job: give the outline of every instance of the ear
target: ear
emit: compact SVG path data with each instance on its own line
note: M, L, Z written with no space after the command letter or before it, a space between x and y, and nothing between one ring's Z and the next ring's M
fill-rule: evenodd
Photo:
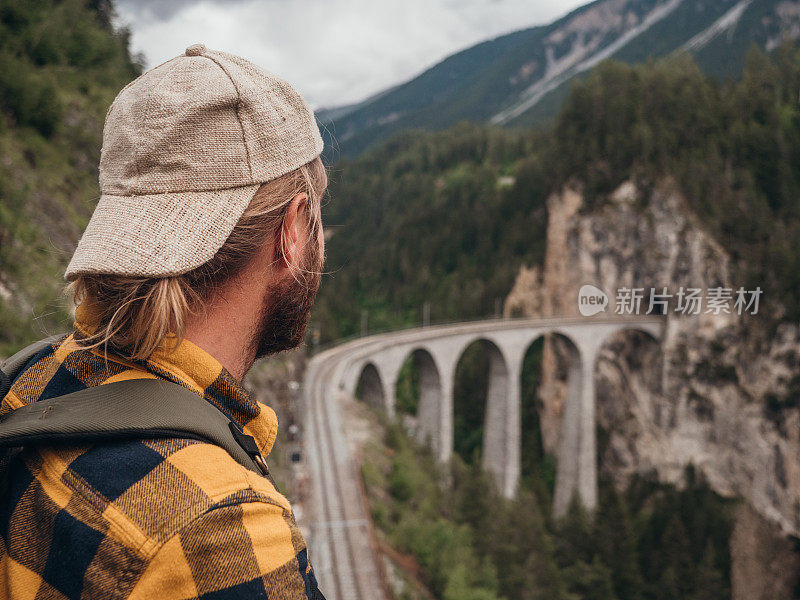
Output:
M308 243L308 219L307 215L308 199L308 193L301 192L291 200L285 214L277 242L281 265L292 271L301 267L306 243Z

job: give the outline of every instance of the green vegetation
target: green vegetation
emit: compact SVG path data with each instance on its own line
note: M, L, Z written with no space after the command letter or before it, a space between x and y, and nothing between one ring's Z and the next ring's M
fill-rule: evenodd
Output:
M555 457L545 453L540 423L539 414L542 409L542 402L538 395L538 390L541 379L541 369L544 344L544 338L540 338L532 343L523 360L521 376L521 425L523 433L521 441L521 477L523 486L534 491L541 502L544 509L552 504L552 492L555 486L556 468Z
M396 403L397 409L400 413L414 416L417 415L419 400L419 367L417 363L416 352L406 360L400 370L396 386Z
M729 544L732 502L715 495L690 467L686 470L684 490L659 484L647 476L635 479L624 494L619 494L609 480L601 479L599 508L593 519L574 504L565 519L555 521L537 493L525 484L514 500L500 498L486 474L456 457L448 469L441 469L429 453L413 445L396 424L387 428L385 446L370 448L363 469L372 515L383 539L399 551L411 556L421 570L422 580L434 596L445 600L519 598L558 600L719 600L730 598ZM419 597L409 585L403 597L409 600Z
M430 301L431 322L490 316L495 312L497 300L506 297L521 262L536 263L543 259L546 219L542 183L535 164L516 166L517 182L513 189L498 186L498 176L509 172L522 158L533 153L541 136L535 133L511 133L465 124L433 136L420 131L404 133L358 161L338 162L331 175L331 202L323 208L323 217L332 234L327 246L329 277L325 277L313 316L325 342L359 332L362 308L368 311L371 331L421 324L423 303Z
M486 402L488 392L490 360L488 349L484 342L475 342L466 348L460 359L456 369L453 394L454 400L453 435L455 453L469 464L480 464L479 456L483 441L483 429L485 420Z
M780 301L789 319L800 317L800 257L794 241L800 232L800 172L796 167L800 160L800 54L795 46L783 45L771 57L753 48L747 56L742 81L720 84L700 72L686 55L658 63L634 67L605 62L584 82L576 85L557 120L552 149L546 160L554 184L572 179L583 184L592 210L603 203L608 193L624 180L632 177L646 183L668 174L673 177L687 197L691 208L732 255L742 285L766 288L765 300Z
M113 8L111 0L6 0L0 4L0 184L0 357L45 334L64 330L72 324L66 304L59 296L63 270L98 197L97 170L105 112L119 89L138 74L141 68L128 54L128 32L114 30L111 23Z

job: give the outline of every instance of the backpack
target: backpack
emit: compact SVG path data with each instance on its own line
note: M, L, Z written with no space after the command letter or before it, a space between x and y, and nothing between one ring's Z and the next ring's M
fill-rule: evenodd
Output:
M134 379L96 386L29 404L15 410L0 418L0 448L39 446L70 445L126 439L182 438L195 439L221 446L241 465L272 480L265 461L252 437L244 433L241 427L210 402L180 385L161 379ZM37 353L66 336L60 335L40 340L18 352L0 365L0 399L4 398L14 381Z

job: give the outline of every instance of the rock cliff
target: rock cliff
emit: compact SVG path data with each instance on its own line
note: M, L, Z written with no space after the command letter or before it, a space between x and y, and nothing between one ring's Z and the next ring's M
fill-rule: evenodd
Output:
M634 473L655 472L662 481L680 485L685 465L694 464L720 495L742 497L758 516L785 536L800 536L800 410L796 401L800 337L796 323L767 326L766 320L748 313L712 314L704 303L699 316L675 313L676 297L672 297L667 312L665 337L661 345L634 331L609 341L602 351L595 369L601 468L622 485ZM600 207L588 208L579 188L566 188L549 198L546 259L543 268L522 268L504 306L506 316L578 315L578 289L589 282L609 294L609 314L614 312L617 289L643 287L642 314L648 309L650 288L676 294L681 287L707 289L718 287L739 289L729 254L698 222L675 184L669 178L647 188L626 181ZM565 389L561 376L565 352L559 352L563 339L545 340L540 389L542 433L546 450L552 453L558 446L559 427ZM762 296L760 310L767 310Z

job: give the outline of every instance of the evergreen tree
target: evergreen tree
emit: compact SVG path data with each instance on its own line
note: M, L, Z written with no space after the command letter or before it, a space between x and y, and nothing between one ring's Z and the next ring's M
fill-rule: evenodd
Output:
M598 556L594 556L590 564L580 560L565 569L564 575L568 582L570 590L576 597L582 600L619 600L614 591L611 573L608 567L602 563Z
M654 555L652 561L655 571L656 579L659 583L659 589L656 596L657 600L682 600L690 594L694 586L694 562L692 556L692 551L687 532L678 514L674 512L664 530L660 546L654 550Z
M610 569L615 593L620 600L641 600L643 596L643 584L639 567L635 536L627 508L611 481L601 480L598 508L595 520L596 537L601 558Z
M509 598L568 600L567 587L555 561L553 540L545 525L536 497L529 491L521 490L516 499L501 512L496 512L493 521L495 525L491 535L486 538L487 548L498 571L501 585L500 589L503 595Z
M564 567L580 561L589 565L592 561L597 549L592 523L591 516L583 507L576 493L572 498L565 516L556 523L556 556L560 566Z
M712 541L710 538L706 543L702 560L698 566L695 579L696 583L692 594L688 596L688 600L727 600L730 596L730 585L726 582L722 573L718 568L716 564L716 552Z

